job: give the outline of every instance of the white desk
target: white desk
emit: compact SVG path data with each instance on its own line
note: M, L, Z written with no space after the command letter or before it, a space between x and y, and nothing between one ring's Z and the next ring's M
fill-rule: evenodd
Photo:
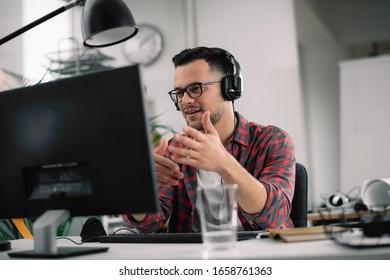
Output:
M255 239L237 242L235 249L218 253L211 255L206 255L202 244L123 244L114 244L88 243L81 245L75 245L71 242L67 240L62 239L58 241L58 246L71 247L75 246L110 247L107 252L86 255L69 258L69 259L100 260L126 260L135 259L139 260L158 259L163 259L172 260L176 259L189 260L214 259L255 259L278 260L295 259L299 260L326 259L346 259L350 260L361 259L367 260L372 259L381 259L390 260L390 247L359 249L350 248L339 245L330 240L315 241L288 243L284 243L270 239ZM33 248L33 241L21 239L12 241L12 251L29 250ZM10 251L0 252L0 259L11 259L8 255ZM73 240L80 241L80 237L72 237Z

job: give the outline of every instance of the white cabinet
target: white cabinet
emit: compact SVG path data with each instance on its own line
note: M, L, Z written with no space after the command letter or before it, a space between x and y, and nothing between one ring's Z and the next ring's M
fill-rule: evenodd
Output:
M386 55L376 57L340 62L340 127L341 131L340 148L340 166L341 190L347 192L356 186L362 186L362 183L367 179L386 177L390 177L390 55Z

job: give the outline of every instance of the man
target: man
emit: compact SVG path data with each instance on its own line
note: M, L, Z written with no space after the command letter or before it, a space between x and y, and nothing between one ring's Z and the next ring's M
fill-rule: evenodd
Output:
M188 124L183 129L183 134L175 134L169 143L165 138L154 151L154 157L159 188L160 212L151 214L125 215L124 220L127 225L143 232L160 231L169 220L168 232L190 232L198 228L196 216L196 189L198 185L220 188L225 184L234 183L238 184L237 198L238 202L238 214L242 230L253 230L294 227L289 216L294 189L295 173L295 154L293 142L287 133L275 126L264 126L248 121L234 109L234 101L241 96L241 81L239 64L229 52L218 48L199 47L182 51L173 58L175 68L174 89L168 93Z

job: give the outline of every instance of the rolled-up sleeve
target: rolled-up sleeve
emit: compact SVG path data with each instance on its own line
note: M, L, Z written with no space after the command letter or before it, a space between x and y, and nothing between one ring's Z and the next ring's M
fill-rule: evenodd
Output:
M262 212L253 214L247 213L240 208L240 213L245 219L252 229L258 229L281 228L293 227L293 223L289 217L291 209L291 205L294 192L295 176L295 158L294 145L290 136L284 131L276 127L270 126L266 126L261 132L259 136L251 147L250 157L246 165L249 172L263 184L267 192L267 199Z

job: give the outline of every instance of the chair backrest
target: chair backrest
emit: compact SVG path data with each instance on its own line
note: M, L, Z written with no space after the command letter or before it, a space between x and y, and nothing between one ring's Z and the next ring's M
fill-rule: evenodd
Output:
M305 167L301 164L297 162L296 166L295 189L294 194L292 201L292 206L290 216L293 222L295 227L307 227L307 207L308 179L308 175Z

